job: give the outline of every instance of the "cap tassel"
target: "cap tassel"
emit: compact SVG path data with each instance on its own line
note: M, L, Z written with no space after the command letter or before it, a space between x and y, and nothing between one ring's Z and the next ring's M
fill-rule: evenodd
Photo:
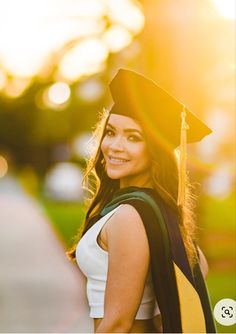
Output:
M181 114L181 130L180 147L179 168L179 173L178 194L178 199L177 203L178 205L183 207L185 203L185 197L186 177L186 173L187 153L187 131L189 128L188 124L186 122L186 110L184 104L183 106L183 110Z

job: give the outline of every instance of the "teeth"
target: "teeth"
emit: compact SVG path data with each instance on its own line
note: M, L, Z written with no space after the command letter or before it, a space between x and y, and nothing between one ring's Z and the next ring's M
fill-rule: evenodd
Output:
M115 158L109 157L110 160L116 162L126 162L127 160Z

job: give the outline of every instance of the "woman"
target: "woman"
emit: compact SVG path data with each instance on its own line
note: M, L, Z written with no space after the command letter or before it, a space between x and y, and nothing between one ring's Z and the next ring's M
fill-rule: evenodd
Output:
M212 319L209 301L198 263L199 263L204 276L207 271L207 263L202 253L195 245L191 198L185 180L185 143L200 140L211 131L208 127L187 110L176 100L150 80L132 71L121 69L111 82L110 88L114 104L109 113L105 113L97 129L100 138L97 151L89 163L85 176L89 189L95 191L81 232L82 236L77 246L68 253L73 259L76 255L77 263L87 278L87 294L90 307L90 317L94 318L95 332L201 332L215 332L214 323ZM174 149L180 145L180 159L178 168ZM189 128L188 140L186 136L187 120Z

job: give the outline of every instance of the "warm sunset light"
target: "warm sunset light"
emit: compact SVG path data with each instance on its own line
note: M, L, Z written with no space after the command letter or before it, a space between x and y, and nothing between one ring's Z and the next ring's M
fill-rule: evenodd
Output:
M118 0L108 0L107 4L109 8L109 12L111 19L112 22L122 25L124 27L135 34L140 32L142 30L144 23L144 17L142 12L139 6L136 6L139 4L132 1L122 0L116 1Z
M7 161L4 157L0 155L0 178L4 177L6 174L8 170L8 165Z
M48 92L48 96L51 102L55 104L60 104L58 105L65 103L70 97L70 88L67 83L59 82L54 84L49 88Z
M67 83L63 82L58 82L53 84L38 92L36 99L36 103L38 107L43 109L46 107L52 110L57 111L63 110L68 106L70 99L71 91L70 87Z
M236 218L236 111L236 65L235 24L236 0L0 0L0 272L0 333L128 333L236 333L233 321L236 308L235 294L236 260L235 226ZM106 285L112 286L109 292L114 298L106 304ZM122 307L122 311L111 317L107 316Z
M236 4L235 0L213 0L213 2L215 5L220 14L227 19L235 19L236 11Z
M5 95L10 98L16 98L22 95L29 86L30 84L30 78L22 78L14 77L10 80L6 81L5 85L4 90Z
M102 70L109 52L117 52L131 43L134 36L142 30L144 23L144 17L138 2L128 0L110 1L92 0L49 0L0 0L0 31L5 32L0 35L0 64L8 74L19 77L31 77L39 73L52 55L60 50L70 41L75 41L73 49L66 50L60 65L60 71L59 80L64 79L71 83L84 75L92 74ZM109 20L112 28L107 33L107 27L105 17ZM4 79L0 72L0 90ZM60 62L61 58L55 61Z
M113 25L104 33L103 38L108 47L111 52L117 52L119 51L128 45L129 45L132 40L132 36L126 29L119 25Z
M95 78L91 78L84 81L79 84L76 90L76 95L81 99L87 102L87 103L92 102L94 102L101 97L104 93L105 88L102 82L99 80Z
M35 1L25 0L17 1L12 0L8 1L0 1L0 30L5 32L1 34L0 43L0 52L3 65L9 72L19 76L31 76L35 74L45 59L48 43L47 39L44 39L45 35L45 28L47 28L46 21L44 29L40 17L43 16L45 9L45 1Z
M0 69L0 92L5 86L7 81L6 76L3 70Z
M71 82L75 81L84 75L93 74L91 73L99 72L100 69L103 69L103 65L106 60L108 56L108 49L104 42L97 38L90 38L92 39L87 39L76 46L69 51L67 53L62 60L59 67L59 71L61 76Z

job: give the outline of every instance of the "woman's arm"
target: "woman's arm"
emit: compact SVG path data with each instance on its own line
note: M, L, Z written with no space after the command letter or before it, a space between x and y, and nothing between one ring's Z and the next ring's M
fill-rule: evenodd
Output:
M109 220L106 225L108 249L109 255L108 274L105 295L104 316L95 333L119 332L126 333L130 331L142 298L147 274L149 266L149 258L150 258L148 241L143 223L137 211L130 205L124 203Z
M205 279L208 273L208 269L209 269L207 261L203 253L199 247L198 246L199 259L199 263L202 274Z

